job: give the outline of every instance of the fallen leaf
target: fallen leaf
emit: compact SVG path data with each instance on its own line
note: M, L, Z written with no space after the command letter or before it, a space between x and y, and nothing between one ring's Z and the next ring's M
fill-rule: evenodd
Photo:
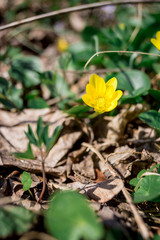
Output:
M73 164L72 169L74 170L72 171L76 171L78 172L83 176L84 176L90 179L95 179L95 177L94 166L93 161L90 155L89 155L87 156L86 156L84 160L83 160L79 163Z
M112 121L109 122L107 126L108 128L107 136L106 136L108 140L117 141L121 138L123 137L125 129L128 123L134 120L140 113L148 110L149 106L147 105L142 104L138 103L137 105L133 105L128 109L122 109L120 113L113 118Z
M92 183L86 186L84 191L83 189L81 192L81 193L85 193L85 195L86 195L90 198L101 203L104 203L110 200L115 196L121 191L123 187L123 183L122 180L117 177L115 177L113 178L100 183Z
M105 181L107 179L105 175L100 171L98 170L100 169L96 169L96 176L97 174L96 178L97 177L95 181L97 183L99 183Z

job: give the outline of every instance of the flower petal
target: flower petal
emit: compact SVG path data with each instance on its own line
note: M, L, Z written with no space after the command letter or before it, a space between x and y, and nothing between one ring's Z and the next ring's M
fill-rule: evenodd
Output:
M87 105L91 107L95 106L94 105L94 101L90 95L86 94L85 93L82 97L82 99L86 104Z
M114 89L114 87L112 85L107 87L105 97L106 101L110 101L112 99L115 92Z
M117 80L114 76L113 78L111 78L106 84L107 89L109 86L113 86L115 91L117 87Z
M118 101L121 97L123 93L121 90L116 90L118 91L115 91L112 97L111 101Z
M151 41L154 46L159 50L160 50L160 41L156 40L158 39L151 38Z
M88 84L87 83L86 89L86 93L92 97L95 98L97 96L96 91L96 89L92 86L94 85Z
M97 96L99 97L103 97L105 93L106 89L105 83L104 79L95 74L92 74L90 78L89 84L90 83L96 90Z
M159 42L160 40L160 32L159 30L156 34L156 37Z
M105 112L111 111L117 106L118 102L116 101L111 102L105 109Z

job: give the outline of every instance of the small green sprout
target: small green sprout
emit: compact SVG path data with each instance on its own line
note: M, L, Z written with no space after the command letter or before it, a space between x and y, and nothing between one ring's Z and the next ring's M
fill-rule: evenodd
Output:
M33 181L32 181L30 173L28 173L24 171L22 174L21 179L21 181L23 185L23 189L24 191L28 191L33 199L34 199L33 195L30 189L31 185Z
M15 156L19 158L34 159L36 159L32 151L31 145L35 145L38 149L39 148L42 164L43 186L42 191L39 198L38 202L40 202L44 194L46 185L45 166L44 167L45 160L49 153L52 147L53 147L61 133L63 126L57 126L51 136L50 137L48 133L49 131L49 124L44 125L42 118L43 117L39 117L37 124L36 132L36 136L34 133L30 125L28 125L28 131L26 132L25 133L29 141L27 150L23 153L14 153ZM22 180L23 182L22 181L24 191L29 191L30 186L32 181L28 174L29 173L24 172Z

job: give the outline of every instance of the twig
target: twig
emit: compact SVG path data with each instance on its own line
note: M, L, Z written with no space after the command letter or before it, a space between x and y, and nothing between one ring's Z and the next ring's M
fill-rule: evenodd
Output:
M148 230L142 218L138 212L138 211L132 200L132 199L126 188L123 185L122 191L126 199L126 200L130 206L131 209L135 218L135 220L139 228L141 234L144 240L145 238L145 240L149 239L150 235ZM105 160L98 150L97 150L91 145L87 143L82 143L82 145L93 151L99 158L108 168L111 172L112 173L116 176L118 176L121 181L122 181L120 174L116 171L113 168L110 164L106 161Z
M41 157L42 165L42 170L43 180L43 184L42 191L38 200L38 203L40 203L42 199L45 192L46 186L46 181L45 166L45 157L43 157L43 155L42 148L40 148Z
M0 27L0 31L14 27L20 26L20 25L43 19L62 14L67 13L78 11L80 11L90 9L97 8L105 6L115 5L132 4L136 4L140 3L147 4L160 3L160 0L126 0L122 0L120 1L107 1L96 3L88 4L72 7L67 8L55 11L49 12L50 13L41 14L37 16L30 17L25 19L13 22Z
M93 58L98 55L101 54L107 53L108 54L112 53L127 54L132 54L136 53L140 55L142 55L155 56L160 57L160 54L156 54L144 52L136 51L132 51L118 50L114 50L112 51L101 51L96 53L90 57L90 58L85 65L84 68L85 69Z

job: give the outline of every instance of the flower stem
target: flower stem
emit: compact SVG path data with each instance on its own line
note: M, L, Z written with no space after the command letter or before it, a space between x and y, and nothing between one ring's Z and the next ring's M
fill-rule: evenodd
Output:
M42 199L45 192L46 186L46 181L45 166L45 158L43 157L43 153L41 147L40 149L41 157L42 165L42 169L43 183L42 191L39 198L38 203L40 203Z
M30 189L28 189L28 191L34 201L34 199L33 195Z
M98 116L100 114L96 112L93 113L88 116L89 119L92 119Z

